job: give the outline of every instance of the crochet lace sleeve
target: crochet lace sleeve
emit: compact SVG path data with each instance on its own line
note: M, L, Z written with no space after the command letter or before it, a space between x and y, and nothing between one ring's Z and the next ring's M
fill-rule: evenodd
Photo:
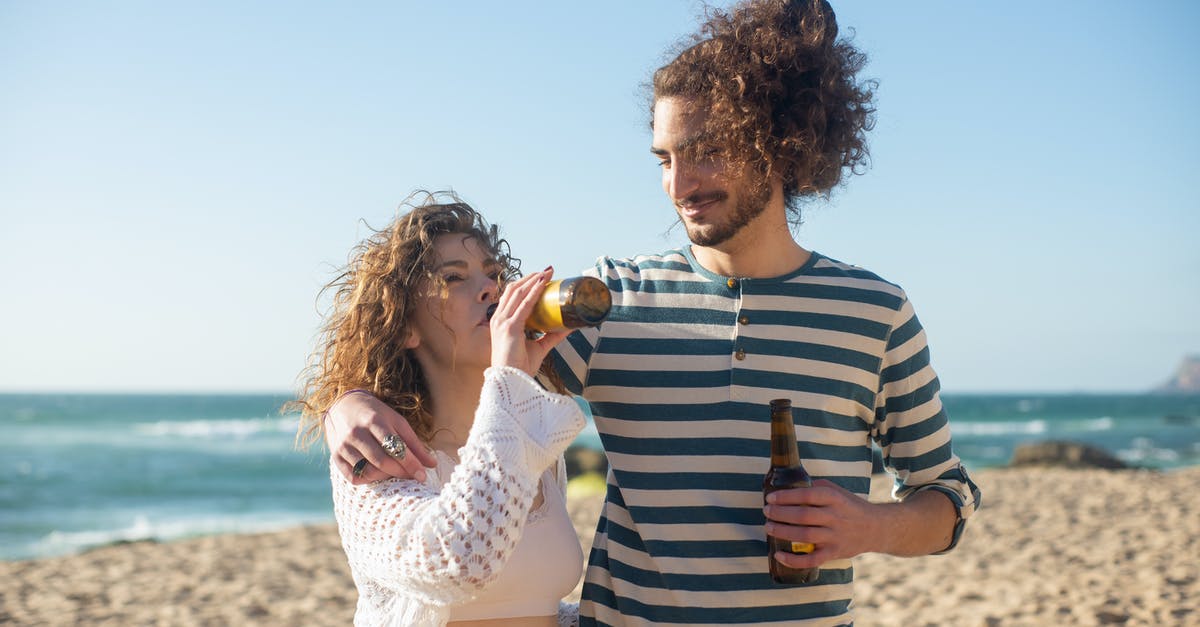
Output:
M336 471L331 471L335 511L345 551L357 579L366 578L372 586L381 586L432 605L443 606L468 600L496 577L517 545L537 490L539 476L558 458L585 424L580 407L571 398L546 392L527 374L514 368L489 368L472 429L454 471L440 488L410 480L387 480L364 486L353 486Z
M569 603L560 601L557 619L559 627L579 627L580 620L579 603Z

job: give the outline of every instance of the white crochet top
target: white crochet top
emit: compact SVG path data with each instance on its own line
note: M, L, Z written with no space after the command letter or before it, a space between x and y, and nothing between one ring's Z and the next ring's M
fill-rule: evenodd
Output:
M449 620L451 606L466 604L498 578L522 537L542 475L554 465L552 475L562 476L562 454L585 424L581 409L570 397L547 392L527 374L515 368L488 368L472 428L457 465L428 472L426 481L391 479L356 487L331 467L334 509L342 542L359 595L354 625L443 625ZM559 614L560 625L577 622L576 607L562 604Z

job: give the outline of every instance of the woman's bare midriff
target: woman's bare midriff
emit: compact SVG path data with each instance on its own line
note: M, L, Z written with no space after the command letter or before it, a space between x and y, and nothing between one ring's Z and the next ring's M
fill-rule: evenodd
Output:
M558 621L557 616L544 616L540 617L526 617L493 619L462 621L453 621L447 624L458 627L558 627Z

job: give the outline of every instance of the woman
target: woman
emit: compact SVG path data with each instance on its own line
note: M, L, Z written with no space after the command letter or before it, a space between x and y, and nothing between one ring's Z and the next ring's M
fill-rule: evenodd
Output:
M347 267L326 289L334 289L334 300L299 403L303 414L301 441L309 445L321 436L323 414L341 397L365 390L405 415L439 463L422 481L391 479L354 487L331 463L333 498L339 530L359 596L356 625L557 625L577 622L575 607L559 602L577 583L583 568L582 551L565 508L565 468L561 454L585 424L581 409L571 398L544 390L532 377L550 349L567 335L564 331L529 340L523 326L552 273L551 268L517 279L518 263L507 254L507 245L476 211L450 194L445 203L429 193L408 212L355 248ZM398 459L408 454L400 438L384 436L385 448ZM362 472L363 460L335 460Z

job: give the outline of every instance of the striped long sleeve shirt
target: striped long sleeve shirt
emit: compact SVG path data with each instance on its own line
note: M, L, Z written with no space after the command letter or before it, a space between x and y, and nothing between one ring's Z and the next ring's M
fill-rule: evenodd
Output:
M826 563L815 585L778 586L768 577L761 482L769 464L769 400L791 398L801 459L811 476L830 480L865 499L869 492L874 445L881 450L886 468L895 475L895 496L902 499L919 490L940 490L950 498L960 514L954 544L980 496L952 451L950 433L922 328L903 290L871 273L814 253L804 266L785 276L767 279L726 278L704 269L686 249L630 259L601 258L591 274L605 280L613 294L613 310L601 328L574 333L556 349L555 363L568 388L587 399L610 464L606 498L589 559L581 608L583 625L851 624L852 568L849 559Z

